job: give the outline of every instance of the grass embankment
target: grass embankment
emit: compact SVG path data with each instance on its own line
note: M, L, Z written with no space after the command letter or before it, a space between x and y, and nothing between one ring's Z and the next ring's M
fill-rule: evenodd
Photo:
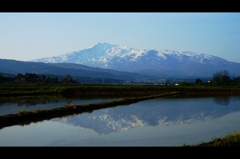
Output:
M52 95L61 94L62 91L67 88L71 87L75 87L82 86L79 84L73 84L71 85L67 84L49 83L8 83L4 84L0 84L0 95L3 96L14 96L33 95L38 95L45 94Z
M240 146L240 131L236 132L230 133L220 138L213 138L211 141L207 142L203 142L199 144L195 145L185 145L185 144L182 146L187 147L227 147Z
M8 83L4 84L0 84L0 96L10 96L29 95L52 94L57 95L55 94L60 94L66 96L74 96L79 95L77 96L88 95L133 95L137 96L144 95L150 95L171 92L180 92L181 94L204 95L223 95L227 94L229 95L240 94L240 87L226 87L228 86L223 87L203 86L172 86L150 85L83 85L76 83L71 83L67 84L61 83Z
M72 104L67 105L56 108L45 110L24 111L24 110L19 111L17 114L11 114L0 116L0 128L1 128L14 125L26 125L31 123L32 122L38 122L44 120L49 120L53 118L60 117L64 117L66 116L80 114L86 112L91 112L94 110L113 107L121 105L126 105L144 100L160 97L179 94L177 93L179 92L174 92L170 93L154 95L147 96L137 97L126 98L107 102L97 103L82 104L78 105Z

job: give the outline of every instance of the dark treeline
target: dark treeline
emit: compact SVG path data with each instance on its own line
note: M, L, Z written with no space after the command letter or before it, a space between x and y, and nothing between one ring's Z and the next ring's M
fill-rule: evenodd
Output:
M228 71L224 70L222 71L220 71L213 74L211 80L210 80L206 82L202 82L204 81L200 78L196 78L195 82L188 82L182 81L177 83L179 84L176 85L189 86L221 86L240 86L240 76L236 77L234 76L230 77L230 73ZM169 81L166 81L165 85L169 84Z
M171 79L167 79L164 84L160 84L163 85L175 85L188 86L192 85L199 86L199 85L206 86L240 86L240 76L236 77L233 75L231 78L229 72L225 70L222 71L220 71L213 74L211 79L208 81L204 80L200 78L196 78L196 81L192 80L192 82L182 81L173 83L172 84ZM22 83L20 82L27 83L31 82L40 83L81 83L73 78L68 74L60 80L59 81L58 76L54 75L49 76L41 75L37 75L33 73L25 73L25 75L18 73L16 76L12 77L7 77L0 74L0 83L9 83L7 82ZM130 85L135 85L139 83L132 81L131 81ZM98 79L101 81L97 83L108 84L106 83L108 82L104 83L102 79ZM157 82L152 82L148 84L155 84L155 86ZM91 83L91 79L87 79L90 81L86 83ZM92 80L93 84L95 83ZM122 84L124 83L123 81Z
M222 71L220 71L213 74L212 79L212 80L208 82L208 85L217 86L240 86L240 77L235 77L233 76L231 80L230 75L230 73L228 71L224 70ZM195 84L200 84L198 85L205 84L200 80L202 79L196 79Z
M57 76L53 76L52 78L48 76L43 75L39 75L32 73L25 73L25 75L21 74L23 73L19 73L14 77L5 77L1 75L0 76L0 83L5 82L36 82L53 83L77 83L77 81L72 78L68 73L65 78L64 78L60 81L59 81Z

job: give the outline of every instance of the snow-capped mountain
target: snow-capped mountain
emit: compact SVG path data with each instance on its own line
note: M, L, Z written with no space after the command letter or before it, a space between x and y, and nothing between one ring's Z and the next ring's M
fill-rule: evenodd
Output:
M150 75L170 75L174 76L178 75L187 76L194 76L198 75L205 76L210 76L218 71L225 70L229 71L231 74L240 75L240 63L231 62L219 57L203 54L191 52L190 51L182 52L166 50L161 51L155 50L139 50L124 46L114 45L107 43L103 42L77 52L73 52L53 57L49 57L33 60L34 62L55 63L72 63L81 64L93 67L105 68L109 69L113 69L121 71L136 72L145 74Z

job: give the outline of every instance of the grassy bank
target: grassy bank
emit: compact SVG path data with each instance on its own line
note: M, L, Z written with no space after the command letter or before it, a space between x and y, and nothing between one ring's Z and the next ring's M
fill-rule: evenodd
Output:
M208 95L227 94L229 95L240 94L240 87L221 87L199 86L172 86L150 85L83 85L76 83L65 84L57 83L19 83L9 83L5 84L0 84L0 96L8 96L31 95L50 94L54 94L54 95L58 94L66 96L70 96L95 95L138 95L136 96L143 95L147 95L163 93L172 92L179 92L182 94L194 94L198 95L203 94Z
M213 138L211 141L207 142L203 142L196 145L184 145L184 147L229 147L240 146L240 131L238 131L236 132L230 133L220 138Z
M155 95L136 97L126 98L107 102L97 103L81 104L79 105L71 104L63 106L58 106L60 107L56 108L45 110L40 110L28 111L22 110L20 111L16 114L12 114L4 115L0 116L0 128L1 128L14 125L27 125L31 123L32 122L38 122L44 120L49 120L53 118L60 117L64 117L66 116L80 114L86 112L91 112L95 110L123 105L126 105L144 100L167 96L174 95L178 94L178 92L173 92L171 93L161 94Z

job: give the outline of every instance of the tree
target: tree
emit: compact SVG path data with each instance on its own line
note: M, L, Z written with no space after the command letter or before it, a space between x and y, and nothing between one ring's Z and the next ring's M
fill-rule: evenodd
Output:
M217 72L213 74L213 76L212 80L214 84L219 84L221 80L221 76L219 72Z
M54 76L52 79L53 82L58 82L58 80L57 76Z
M1 75L0 76L0 82L4 81L5 78Z
M68 73L66 76L62 81L63 82L68 82L68 83L72 82L72 78Z
M21 74L23 73L18 73L17 76L19 79L23 77L25 77Z
M68 74L67 73L66 78L70 78L72 77Z
M221 79L224 84L229 83L230 79L230 76L228 71L224 70L222 73L222 79Z
M72 82L72 78L70 76L68 79L67 77L67 82Z
M46 77L44 81L44 82L48 82L46 83L50 82L50 77Z
M203 83L201 79L196 79L195 84L199 84Z
M240 86L240 76L235 78L234 77L233 84L236 85Z
M30 81L30 75L27 73L25 73L25 81Z
M214 74L213 75L212 82L213 80L214 84L218 85L221 84L227 84L231 81L230 80L229 72L225 70L223 71L217 72Z

